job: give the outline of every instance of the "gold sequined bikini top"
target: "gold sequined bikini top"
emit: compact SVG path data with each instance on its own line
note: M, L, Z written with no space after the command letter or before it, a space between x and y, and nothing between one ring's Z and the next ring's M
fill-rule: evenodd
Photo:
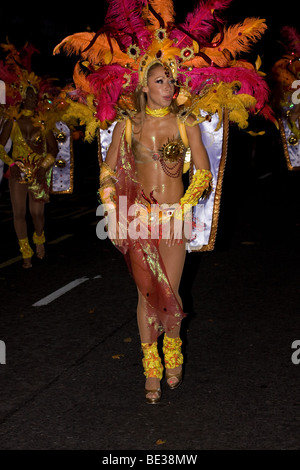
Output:
M145 163L150 160L166 160L170 163L175 163L184 157L186 149L179 135L178 134L178 138L171 139L165 144L156 152L151 149L143 144L132 136L132 150L135 156L136 163Z
M184 126L184 133L180 127L176 138L170 139L156 152L135 139L132 130L132 123L128 120L126 124L125 132L127 141L131 147L134 155L136 163L148 163L153 160L160 162L163 170L169 177L178 177L181 173L183 167L185 154L188 143Z
M47 153L45 145L44 146L44 150L43 154L38 154L32 150L30 146L27 143L23 136L20 128L17 122L15 120L11 133L11 137L13 144L12 158L16 161L16 160L25 161L35 161L45 157Z

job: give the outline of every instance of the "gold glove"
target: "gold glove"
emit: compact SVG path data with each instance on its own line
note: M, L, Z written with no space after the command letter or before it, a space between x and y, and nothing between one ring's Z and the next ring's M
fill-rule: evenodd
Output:
M205 200L210 195L212 188L211 182L212 180L212 173L208 170L202 169L198 169L194 174L191 182L184 195L180 200L180 207L176 209L174 213L174 217L182 220L182 215L185 204L192 206L196 206L200 198Z
M116 192L115 188L116 176L116 172L109 167L104 161L101 166L100 173L100 185L99 192L101 200L103 204L112 204L116 207Z
M0 146L0 158L5 164L10 165L14 163L14 160L10 157L9 156L6 152L3 145L1 143Z
M54 164L55 160L56 160L54 156L50 154L47 154L47 155L43 160L40 165L40 167L45 168L43 169L47 170Z

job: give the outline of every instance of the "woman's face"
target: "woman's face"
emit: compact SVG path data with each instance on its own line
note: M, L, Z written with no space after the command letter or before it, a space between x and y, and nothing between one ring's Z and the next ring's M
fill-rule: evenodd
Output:
M171 103L173 98L175 87L175 82L170 71L159 64L158 66L151 69L148 75L148 81L147 86L142 89L147 95L147 105L153 109L157 109L169 106Z
M38 103L38 96L33 89L34 88L28 87L26 92L26 96L24 102L24 107L28 109L35 109Z

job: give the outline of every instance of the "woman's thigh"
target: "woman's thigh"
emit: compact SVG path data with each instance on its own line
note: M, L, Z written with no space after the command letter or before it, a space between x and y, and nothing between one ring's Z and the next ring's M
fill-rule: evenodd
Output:
M42 217L44 214L44 206L45 206L44 202L38 201L35 200L32 195L30 191L29 192L29 208L30 212L33 217Z
M169 281L174 293L177 293L179 288L181 278L185 261L186 253L185 244L185 240L180 243L174 242L176 243L172 246L167 245L167 240L161 240L159 247L160 254L166 270Z
M11 202L14 214L15 215L20 214L24 215L26 214L26 210L27 196L28 192L27 185L23 184L21 184L15 179L10 178L9 181L9 186Z

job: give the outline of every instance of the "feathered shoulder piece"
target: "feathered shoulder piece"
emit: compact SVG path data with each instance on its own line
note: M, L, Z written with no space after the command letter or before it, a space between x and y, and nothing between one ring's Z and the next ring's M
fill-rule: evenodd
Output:
M223 23L222 14L230 5L232 0L198 0L194 10L187 14L185 21L181 25L175 22L175 12L172 0L108 0L108 7L104 23L96 33L86 32L76 33L63 39L54 49L54 54L64 51L68 54L76 54L81 57L74 71L75 94L84 104L84 96L93 96L100 128L105 128L118 117L120 108L124 111L133 109L135 105L133 94L137 87L141 87L147 83L148 70L155 63L159 63L168 68L175 79L179 92L177 101L181 104L199 101L201 97L206 100L208 108L213 112L215 108L208 105L208 96L218 97L219 108L230 106L230 100L225 100L225 96L231 89L233 103L235 94L240 96L246 116L247 110L256 113L263 109L268 98L269 91L261 73L244 59L240 60L241 56L250 51L253 44L258 41L266 29L265 20L258 18L247 18L239 24L227 26ZM239 118L237 112L230 115L234 121L244 126L245 120ZM199 113L200 106L194 106L195 113Z

